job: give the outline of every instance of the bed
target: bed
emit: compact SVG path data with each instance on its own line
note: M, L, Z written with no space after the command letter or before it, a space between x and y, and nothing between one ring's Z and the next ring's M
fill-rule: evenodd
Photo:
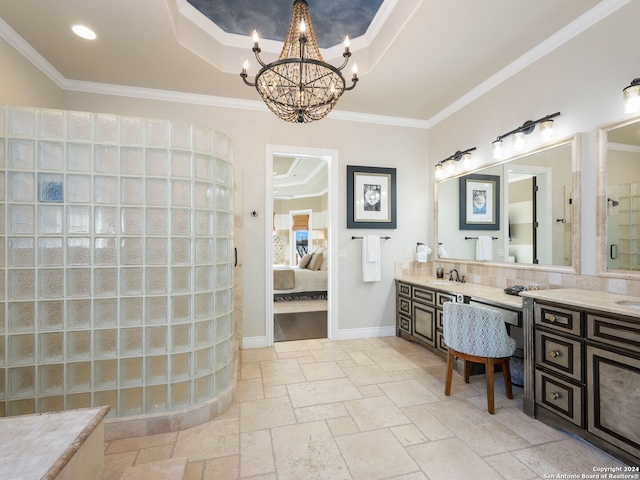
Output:
M273 265L274 281L274 299L282 299L288 297L313 296L325 297L327 293L328 277L328 270L311 270L294 266Z

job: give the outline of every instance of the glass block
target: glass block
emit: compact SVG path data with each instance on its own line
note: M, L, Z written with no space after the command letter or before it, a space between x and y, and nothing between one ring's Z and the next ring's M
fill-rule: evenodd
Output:
M143 372L143 359L139 356L134 358L120 358L119 362L120 364L120 384L124 386L127 385L138 385L142 384Z
M40 173L38 176L38 201L45 203L62 203L64 199L63 194L63 174L48 174Z
M35 264L35 239L32 237L16 237L12 238L9 238L9 266L14 267L33 267Z
M197 350L195 353L195 375L201 375L213 372L213 348L204 348L206 349Z
M154 265L163 265L167 264L168 244L168 240L165 238L146 238L146 263Z
M202 155L195 155L195 177L197 180L201 180L209 182L212 182L214 178L213 171L214 164L213 157Z
M0 172L0 201L4 202L6 200L5 191L5 174L4 172ZM0 149L4 148L3 147L3 142L1 138L0 140ZM2 233L4 233L4 216L3 219ZM0 152L0 161L4 153ZM4 209L2 209L3 211L4 213Z
M229 360L229 354L228 345L226 341L215 346L215 368L217 369L225 365Z
M146 329L145 336L146 345L145 348L145 354L162 354L167 352L167 330L165 326L161 327L150 327Z
M145 363L146 367L145 378L145 383L166 383L168 378L167 369L167 355L163 356L155 356L147 357Z
M122 234L129 235L138 235L143 234L144 230L143 212L143 208L127 207L123 207L121 210L121 224Z
M8 294L9 294L8 299L10 300L31 299L35 298L35 270L8 270L8 285L9 289Z
M56 395L58 396L42 397L38 397L37 405L37 413L58 412L64 410L64 395Z
M214 190L214 205L217 210L221 210L228 211L232 213L230 207L229 198L231 197L230 190L226 188L219 185L215 185Z
M5 371L4 367L6 366L7 360L5 348L5 336L0 334L0 354L2 355L0 358L0 366L4 368L0 368L0 381L5 381ZM0 384L0 390L2 391L2 395L4 395L4 383Z
M207 236L213 236L213 212L206 210L196 210L195 215L195 231L196 235Z
M191 296L187 295L183 295L181 296L175 296L171 297L171 322L174 323L186 322L191 320Z
M67 233L72 234L86 234L91 233L91 208L87 206L67 206Z
M214 381L215 387L215 395L219 395L227 389L228 385L228 376L226 368L222 368L215 373Z
M91 270L87 268L76 268L67 270L67 297L87 297L91 295Z
M191 264L191 239L187 238L171 238L171 264Z
M191 353L184 353L171 355L171 379L172 381L189 378L191 374Z
M61 364L56 364L52 365L44 365L38 366L38 390L40 394L49 394L62 393L64 390L64 366Z
M49 363L62 362L64 359L64 333L60 332L54 332L52 333L39 333L38 338L38 357L40 362L45 363ZM58 385L62 386L62 377Z
M11 366L35 364L35 334L23 334L19 335L8 335L8 355L7 364Z
M35 302L8 302L8 333L15 333L34 332L35 318Z
M0 304L0 333L3 334L5 333L6 329L5 308L5 303L3 302L1 303Z
M120 330L120 356L138 355L142 355L143 348L142 337L142 328L125 328Z
M126 117L121 117L120 143L124 145L143 145L144 139L144 118Z
M214 230L218 236L231 236L232 232L232 227L231 223L232 215L225 212L214 212Z
M112 326L116 326L118 322L118 298L103 298L94 300L94 307L93 324L94 328L99 328Z
M40 298L45 299L62 298L64 295L64 269L40 269L38 278L39 286L39 294Z
M19 172L9 172L9 201L26 202L33 202L35 198L35 176L33 173Z
M119 123L118 121L119 117L115 115L105 114L94 114L95 136L95 141L103 143L117 143L118 139L118 131Z
M4 408L6 415L9 416L29 415L35 413L35 399L24 399L22 400L18 400L10 401L6 402L6 406Z
M66 395L66 409L77 409L88 408L92 406L91 401L91 393L79 393L75 394L70 394Z
M100 234L115 234L117 230L118 212L117 208L113 207L95 207L94 211L95 233Z
M213 301L213 297L211 293L204 293L195 295L195 310L196 318L200 319L203 318L208 318L212 316L213 312L213 307L212 303Z
M165 324L167 321L167 297L145 297L146 311L146 325L159 324Z
M120 324L124 326L133 326L142 324L143 312L143 299L139 297L132 298L122 298L120 301Z
M8 389L10 397L25 397L29 396L33 397L35 394L35 366L26 367L8 368Z
M215 256L216 262L226 262L230 261L230 255L231 249L229 244L229 240L225 239L215 238Z
M171 122L171 146L176 148L185 149L191 149L191 138L192 125L185 123L181 123Z
M91 172L93 164L92 157L92 149L90 144L66 143L67 155L67 168L69 171L82 172Z
M195 287L196 291L210 290L213 289L213 267L207 266L201 267L195 267Z
M31 140L27 140L9 139L8 142L9 168L26 169L32 170L35 165L35 142Z
M39 331L60 330L63 328L64 310L64 303L61 299L56 301L46 301L38 302L38 327Z
M11 136L34 137L36 133L36 109L28 107L10 107L9 109L8 124L9 128L8 131Z
M64 233L63 228L64 208L63 206L43 205L38 205L38 234L60 234Z
M170 125L167 120L153 119L147 119L146 124L146 146L163 147L167 147L170 142Z
M80 237L74 238L72 237L67 239L67 265L90 265L91 261L91 257L90 238Z
M231 297L231 290L224 290L215 292L214 302L215 306L214 310L216 316L218 316L231 312L233 305Z
M172 219L171 220L171 231L172 235L191 235L191 210L181 209L172 209L171 212Z
M91 324L91 300L87 299L88 300L68 300L66 303L66 328L70 329L73 328L90 328Z
M199 152L211 154L215 153L214 152L214 132L212 129L201 126L194 126L195 134L195 142L194 149Z
M230 269L229 270L229 265L225 264L215 265L215 289L231 287L232 285L232 279L229 273Z
M93 364L93 387L98 389L113 388L118 386L118 360L114 359L110 360L96 360Z
M147 148L145 152L145 170L147 176L167 176L168 172L169 155L167 150Z
M195 346L201 347L212 344L214 340L214 320L206 320L204 321L200 321L195 323Z
M123 238L121 241L121 261L123 265L141 265L143 262L143 238Z
M175 352L191 348L191 324L180 324L176 325L171 325L171 332L172 352Z
M35 220L35 213L34 206L30 205L9 205L9 234L34 234L36 225Z
M97 176L94 179L94 202L101 204L116 204L118 201L118 192L117 190L118 186L117 177Z
M91 358L91 331L72 331L66 333L66 341L67 359L72 360L77 360Z
M173 293L187 293L191 291L191 268L187 267L174 267L171 269L172 275L172 289L171 289Z
M208 375L203 377L202 377L195 380L195 397L196 395L195 402L203 402L212 398L213 396L213 375Z
M111 407L108 413L105 418L114 418L119 416L117 401L118 395L118 390L103 390L101 391L95 391L93 394L93 402L92 406L96 407L99 406L109 406Z
M68 391L76 391L89 390L91 386L91 362L78 362L76 363L71 363L67 365L67 375L66 382Z
M134 267L132 268L121 268L120 273L120 279L121 295L142 295L143 291L143 269L138 267Z
M148 295L156 295L165 294L168 292L167 275L167 267L152 267L150 268L146 268L146 284L145 293Z
M171 177L187 178L191 178L191 153L187 151L171 150Z
M96 173L109 174L117 174L119 170L119 150L117 146L111 145L95 145L94 150L94 169Z
M230 165L226 161L216 158L215 161L215 182L231 187L233 185Z
M38 168L41 170L51 170L60 171L64 169L64 150L62 142L40 141L38 143Z
M72 174L66 176L67 188L67 201L71 203L91 203L91 177L87 175L70 175Z
M140 387L136 388L129 388L120 390L120 400L119 411L121 416L135 415L139 415L143 413L143 389Z
M153 179L147 178L145 183L146 187L146 205L164 206L168 204L168 188L167 181L163 179Z
M94 358L113 358L117 357L117 345L118 335L116 329L94 330ZM113 376L115 382L116 374L115 370Z
M167 385L155 385L153 386L149 386L145 388L145 413L163 412L167 410L168 406L167 397Z
M73 141L86 141L88 142L92 140L92 114L87 112L82 112L66 111L67 123L66 127L67 133L67 139Z
M64 137L64 111L58 110L41 109L39 112L39 122L38 134L40 138L58 139L63 141Z
M211 184L199 182L194 183L195 189L195 206L198 208L213 208L213 188Z
M191 384L190 380L185 382L176 383L170 385L171 399L171 409L177 409L182 408L191 405Z
M120 159L121 163L120 170L122 175L143 175L144 171L144 151L142 148L126 147L121 147L120 154Z
M116 265L118 260L117 249L117 238L101 237L97 237L94 241L94 261L95 265Z
M94 287L94 295L98 297L101 296L116 296L118 293L118 272L117 268L96 268L94 271L94 279L93 283Z
M122 177L121 180L121 194L122 204L127 205L143 205L143 178Z
M171 204L174 206L178 206L189 207L191 204L191 182L185 181L171 180Z
M199 238L195 240L196 253L195 264L209 264L214 263L213 250L213 239L205 238Z
M147 235L166 235L168 231L168 213L166 209L152 208L146 208L146 231Z

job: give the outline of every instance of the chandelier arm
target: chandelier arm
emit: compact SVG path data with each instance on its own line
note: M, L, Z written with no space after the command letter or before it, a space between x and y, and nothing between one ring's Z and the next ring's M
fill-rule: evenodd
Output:
M248 81L247 80L247 76L249 76L245 73L241 73L240 75L245 84L249 86L254 87L256 86L256 83L252 83Z
M346 87L345 86L344 91L350 91L354 89L356 85L360 78L356 77L352 79L352 84L350 87Z
M349 61L351 54L351 52L345 52L344 54L343 52L344 62L340 65L342 66L337 67L339 71L340 70L343 70L346 66Z
M255 56L257 60L262 67L266 67L266 65L262 60L259 55L259 54L261 51L261 49L259 48L255 48L254 46L253 51L255 52Z

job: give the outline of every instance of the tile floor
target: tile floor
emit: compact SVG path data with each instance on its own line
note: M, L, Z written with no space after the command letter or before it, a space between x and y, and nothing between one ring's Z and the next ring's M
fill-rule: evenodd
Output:
M474 376L467 386L455 372L451 398L444 395L445 361L416 345L395 337L347 341L310 340L280 343L272 348L241 351L241 372L235 401L225 414L203 425L180 432L106 442L104 480L117 479L125 466L187 455L189 480L230 479L403 479L407 480L430 479L539 479L561 474L573 475L593 474L593 467L622 466L621 462L583 441L551 428L524 415L521 410L522 389L515 387L513 401L505 397L503 383L496 376L496 414L487 414L484 376Z

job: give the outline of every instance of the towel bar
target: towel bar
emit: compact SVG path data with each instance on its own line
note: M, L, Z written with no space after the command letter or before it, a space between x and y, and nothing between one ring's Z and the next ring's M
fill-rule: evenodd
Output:
M465 236L464 238L465 240L474 239L478 239L478 237L471 237ZM491 236L492 240L496 240L499 238L497 237L492 237Z
M392 237L386 236L381 236L380 239L387 240L391 238ZM355 239L363 239L363 237L355 236L351 236L352 240Z

